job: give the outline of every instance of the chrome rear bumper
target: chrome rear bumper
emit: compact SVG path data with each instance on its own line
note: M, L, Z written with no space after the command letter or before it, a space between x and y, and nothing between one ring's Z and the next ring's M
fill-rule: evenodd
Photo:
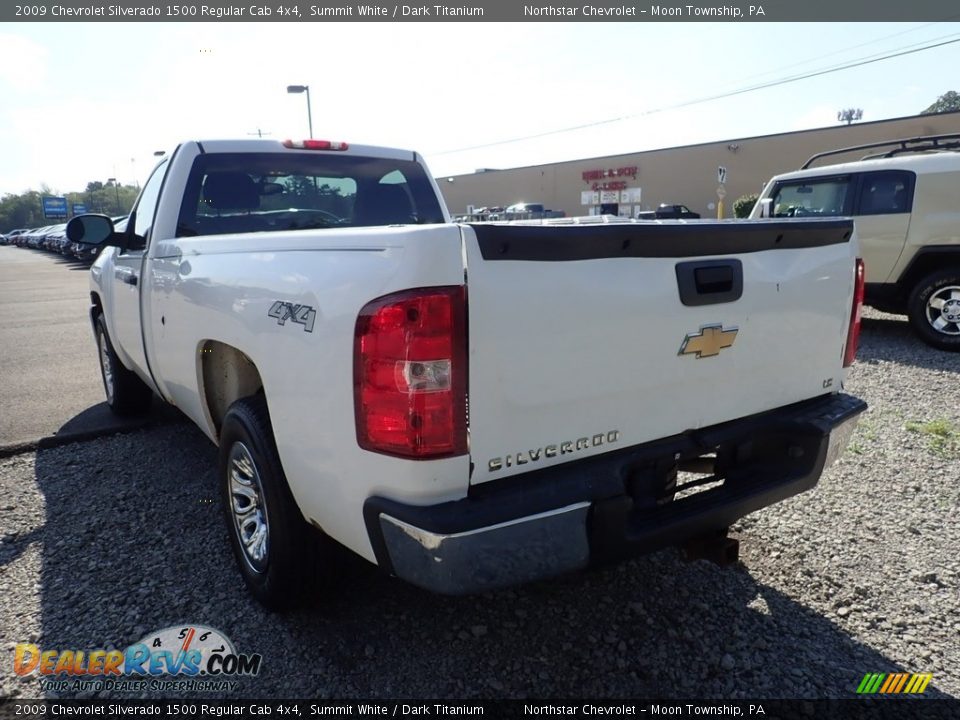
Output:
M533 581L585 567L593 561L648 552L725 528L745 515L814 487L825 470L844 449L866 404L851 396L838 394L651 443L513 477L498 486L477 488L465 499L432 506L413 506L382 498L369 498L364 509L365 521L380 567L420 587L447 594L464 594ZM711 488L663 503L663 459L702 457L706 452L716 456L722 482Z

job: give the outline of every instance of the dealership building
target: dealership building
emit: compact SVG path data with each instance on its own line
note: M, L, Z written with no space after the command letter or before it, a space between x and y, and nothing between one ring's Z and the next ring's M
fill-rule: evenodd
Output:
M482 169L471 174L439 177L438 181L451 215L465 215L480 207L503 207L522 202L543 204L547 208L565 212L567 216L606 214L634 217L639 211L655 209L660 203L683 204L704 217L717 217L719 198L723 196L723 217L731 217L733 201L743 195L760 192L766 181L776 174L797 169L811 156L822 151L911 137L960 133L960 111L907 117L762 136L731 139L707 143L510 169ZM821 165L862 158L863 152L831 157Z

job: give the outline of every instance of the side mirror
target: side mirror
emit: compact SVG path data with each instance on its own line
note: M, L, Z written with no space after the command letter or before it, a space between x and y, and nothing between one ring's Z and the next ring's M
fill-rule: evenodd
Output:
M765 198L760 201L760 218L770 218L772 215L772 198Z
M77 242L89 245L119 245L121 237L117 235L111 218L104 215L89 214L78 216L69 221L66 228L67 238L72 242Z

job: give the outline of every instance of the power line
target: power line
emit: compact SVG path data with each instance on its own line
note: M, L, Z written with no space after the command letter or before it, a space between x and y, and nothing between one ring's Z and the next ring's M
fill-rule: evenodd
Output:
M771 81L700 99L677 104L666 108L667 110L680 108L703 102L730 97L761 89L787 84L798 81L870 64L884 60L903 56L960 42L960 37L952 36L943 36L954 38L948 40L924 46L901 50L890 54L876 56L872 56L833 67ZM662 108L651 112L662 112Z
M563 128L502 140L432 153L429 155L436 156L453 154L567 133L619 122L634 118L687 107L799 81L874 63L884 60L900 57L960 42L960 37L944 36L954 38L944 41L878 56L872 56L836 66L741 88L649 110Z
M943 20L924 24L919 26L873 39L868 41L819 55L815 58L812 58L748 76L743 80L748 81L773 75L829 58L905 35L921 31L944 22L960 18L959 15L948 17ZM934 38L938 40L942 38Z

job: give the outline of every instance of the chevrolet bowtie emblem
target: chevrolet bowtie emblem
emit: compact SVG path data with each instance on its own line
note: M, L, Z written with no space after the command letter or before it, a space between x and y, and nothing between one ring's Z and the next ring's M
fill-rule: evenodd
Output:
M687 334L679 351L678 355L695 354L697 359L718 355L721 350L732 346L739 330L735 327L724 330L721 325L709 325L701 327L699 332Z

